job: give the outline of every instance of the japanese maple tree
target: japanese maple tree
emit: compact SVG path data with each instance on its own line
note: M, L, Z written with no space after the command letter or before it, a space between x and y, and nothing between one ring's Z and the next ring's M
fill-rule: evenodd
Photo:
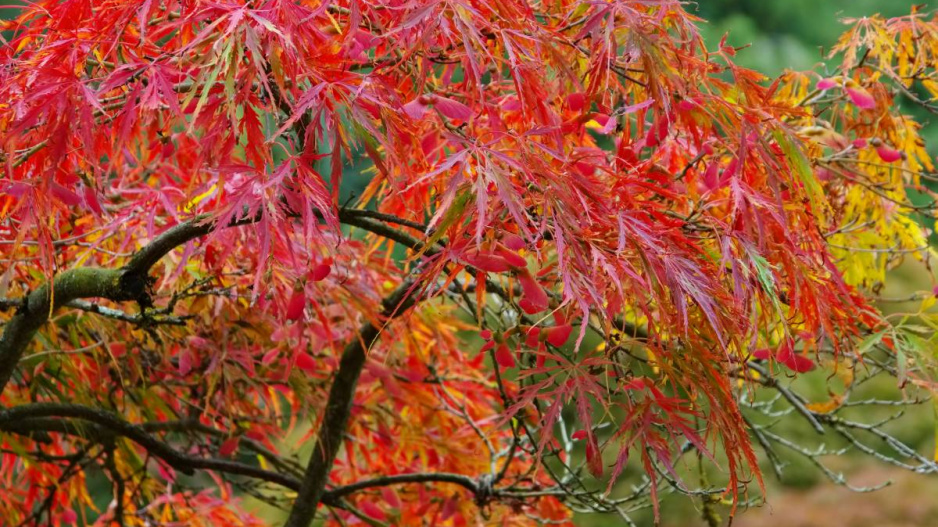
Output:
M0 66L0 513L5 525L260 525L247 497L287 510L287 524L449 525L571 523L571 511L628 513L657 503L663 491L748 501L763 483L759 463L780 472L777 448L801 453L841 483L816 451L781 435L766 418L789 411L814 429L885 461L926 473L938 469L933 461L849 409L885 403L854 398L873 375L892 375L917 400L932 392L933 293L910 297L919 304L908 316L884 316L873 306L890 269L905 258L927 259L933 165L903 104L938 112L938 17L914 12L905 18L855 20L823 67L774 79L733 65L736 50L724 43L708 50L697 33L698 21L679 0L559 1L307 1L36 0L7 22ZM830 400L811 401L789 381L814 369L830 381ZM719 467L721 481L694 486L684 475L690 462ZM367 175L367 186L346 200L343 176ZM631 466L645 475L625 494L615 483Z

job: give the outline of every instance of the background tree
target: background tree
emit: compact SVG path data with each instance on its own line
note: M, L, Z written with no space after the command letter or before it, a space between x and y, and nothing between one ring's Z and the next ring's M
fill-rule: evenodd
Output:
M737 504L762 483L756 447L779 473L778 448L804 455L837 482L843 478L822 464L825 454L776 432L773 421L785 412L867 454L922 473L937 469L931 458L903 445L867 407L903 403L862 398L868 379L892 374L916 401L929 395L934 294L924 295L916 316L884 318L869 303L898 259L929 254L919 219L934 208L909 202L909 192L932 196L920 181L934 176L915 124L892 103L899 93L933 110L938 23L932 15L862 19L833 49L843 60L836 76L789 72L773 82L732 62L736 49L723 43L708 52L691 17L678 1L297 3L285 1L215 3L66 0L32 3L6 28L13 34L2 52L0 126L5 171L0 186L1 308L0 377L1 516L12 524L258 524L238 498L250 495L288 512L287 526L308 526L317 514L334 524L567 523L572 511L614 512L624 517L673 491L702 498L713 523L712 496ZM813 402L790 387L789 377L814 370L830 379L830 398ZM343 176L349 166L363 166L369 181L363 193L340 201ZM645 472L643 482L627 493L610 491L617 478L635 467ZM688 469L709 464L722 468L719 482L689 480Z

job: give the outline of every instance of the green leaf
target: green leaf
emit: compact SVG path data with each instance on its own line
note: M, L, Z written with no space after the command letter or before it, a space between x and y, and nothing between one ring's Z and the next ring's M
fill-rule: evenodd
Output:
M234 88L235 80L238 69L238 58L241 52L240 40L237 45L237 46L229 44L227 48L227 55L226 59L227 67L227 74L225 80L225 91L226 95L230 101L235 101L235 92ZM232 112L234 107L233 105L232 105Z
M780 130L777 129L773 131L773 136L783 152L788 159L790 164L801 181L813 207L817 210L820 205L820 198L823 192L815 176L807 158L801 150L791 142L787 135Z
M872 334L866 337L860 344L857 349L857 355L862 355L868 352L875 346L880 343L883 337L885 336L886 330L884 330L879 332Z
M215 84L222 69L225 65L226 61L216 59L216 64L203 84L199 99L191 116L190 125L190 131L197 119L198 114L205 103L211 91ZM224 50L222 51L221 56L225 56L229 54L233 45L233 41L229 41Z
M439 241L444 235L448 228L457 222L462 217L467 205L470 201L474 194L468 185L458 192L453 202L444 214L435 230L425 243L425 246L421 253Z

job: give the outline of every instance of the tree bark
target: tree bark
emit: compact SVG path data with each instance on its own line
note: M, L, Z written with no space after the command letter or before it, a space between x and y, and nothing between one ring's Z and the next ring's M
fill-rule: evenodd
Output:
M337 372L331 387L318 437L306 469L303 480L285 527L307 527L311 524L323 495L327 481L347 427L358 381L367 357L367 351L379 337L382 329L369 322L361 329L359 338L348 344L342 354ZM384 303L383 320L388 321L399 316L413 305L416 286L410 282L404 282Z
M78 268L64 272L53 280L52 285L46 283L26 297L14 316L7 323L0 338L0 395L12 376L23 353L37 331L48 319L51 313L58 307L74 299L96 297L116 299L122 297L120 279L122 274L121 270L111 270L95 268Z
M56 309L74 300L86 298L104 298L114 301L136 301L146 307L150 299L147 289L149 282L148 274L151 267L172 250L213 230L214 224L203 215L168 229L134 254L126 265L118 269L107 269L84 267L67 270L31 293L22 301L15 314L6 325L0 338L0 396L8 384L24 352L36 333Z

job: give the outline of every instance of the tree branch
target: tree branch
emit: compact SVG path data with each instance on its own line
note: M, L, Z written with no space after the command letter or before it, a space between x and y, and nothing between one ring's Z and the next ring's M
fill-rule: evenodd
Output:
M267 470L255 466L224 459L199 457L185 454L150 434L151 431L186 432L202 432L209 436L224 435L223 431L214 429L196 421L175 421L132 424L111 412L77 404L57 403L32 403L0 411L0 431L29 437L37 441L49 441L48 433L69 434L95 443L112 444L115 437L123 437L136 443L154 457L166 462L172 468L190 476L197 470L207 470L250 478L275 484L294 491L302 492L303 482L291 475ZM461 486L470 492L478 502L503 495L510 498L516 494L510 491L500 492L492 488L492 480L484 477L477 480L465 475L452 473L411 473L375 477L327 490L321 489L317 501L332 506L341 507L344 498L354 493L376 487L417 483L449 483ZM329 471L326 467L320 479L324 483ZM338 438L344 433L345 427L330 429L339 431ZM320 439L329 431L324 424ZM313 459L321 459L314 454ZM315 513L315 505L311 510Z
M285 527L308 527L314 518L318 505L322 501L326 483L347 426L358 380L366 359L367 351L379 337L382 328L368 322L361 330L358 338L348 344L343 352L335 378L331 387L322 423L300 488ZM401 315L415 303L416 284L405 280L383 303L384 307L381 319L385 322Z
M164 256L177 247L210 232L215 227L205 214L168 229L134 254L126 265L119 269L105 269L84 267L67 270L41 286L26 297L6 326L0 338L0 396L8 383L24 351L35 334L57 308L76 300L84 298L105 298L115 301L137 300L143 307L151 303L147 291L149 283L148 270Z
M64 304L79 298L101 297L119 301L132 299L131 295L122 288L123 271L94 268L77 268L66 271L54 279L51 286L48 282L28 295L13 317L8 321L0 338L0 396L9 381L23 353L38 329L46 322L53 311Z
M81 405L62 403L32 403L0 411L0 429L6 432L29 436L39 433L62 433L78 436L90 441L103 442L111 440L116 436L124 437L143 447L149 454L165 462L174 469L188 475L194 474L195 470L207 470L248 477L276 484L295 491L300 488L300 481L292 476L229 460L192 456L182 453L148 433L145 425L136 425L126 421L114 413ZM70 417L84 422L69 421Z
M479 494L479 485L475 480L465 475L450 473L412 473L377 477L343 486L327 491L323 495L323 499L337 500L348 495L368 488L411 483L452 483L464 487L475 495Z
M27 431L33 425L32 430L50 431L76 434L81 432L83 427L74 423L55 425L43 418L73 418L88 422L131 440L139 445L155 456L163 460L173 468L189 475L195 470L189 466L187 457L151 435L138 425L131 424L112 412L75 404L61 403L33 403L0 410L0 429L19 433Z
M155 317L148 313L133 314L82 300L76 299L65 304L65 307L73 308L92 313L98 314L104 317L115 319L137 325L166 325L185 326L187 318L192 317L164 316Z
M206 213L170 228L135 253L126 265L119 269L81 268L67 270L53 279L51 288L47 282L23 299L2 299L0 309L17 308L16 314L8 321L0 338L0 396L10 380L23 353L35 334L57 308L83 298L104 298L114 301L136 301L146 308L151 302L147 291L150 268L175 248L212 232L217 226ZM341 222L360 227L412 246L423 246L417 239L388 227L382 221L415 227L414 223L390 215L352 209L339 209L338 214ZM258 218L248 218L230 222L228 228L254 223ZM96 311L107 316L117 315L100 307ZM75 304L82 310L84 304Z
M339 211L339 221L345 224L360 228L401 244L418 252L426 246L422 241L411 235L402 231L393 228L380 221L377 221L370 212L350 209L343 209ZM429 249L426 254L432 254L436 251ZM399 219L398 223L404 221Z
M14 308L20 308L23 304L23 299L12 299L8 298L0 297L0 310L6 310Z
M149 432L167 432L186 433L192 435L201 434L219 439L230 437L230 432L207 425L194 418L177 421L165 421L145 423L140 425ZM284 459L255 440L242 436L239 443L264 457L270 464L283 471L292 475L301 475L302 471L298 464Z
M408 227L422 232L426 231L427 227L419 222L412 221L390 214L362 209L348 209L344 208L339 210L339 219L344 223L349 223L342 218L372 218L385 223L395 224Z
M30 294L22 302L13 318L8 322L0 339L0 395L8 383L24 351L35 334L56 308L83 298L105 298L115 301L135 300L145 306L151 302L147 293L149 269L175 248L211 232L216 226L205 216L199 216L190 221L170 228L134 254L126 265L119 269L80 268L68 270ZM369 323L362 328L358 338L349 344L344 351L330 393L316 446L309 462L287 525L307 527L324 495L325 485L348 422L355 390L368 350L379 337L382 327ZM52 423L36 420L45 417L77 418L89 422L132 440L177 470L190 475L195 469L207 469L255 477L297 489L292 477L225 460L197 458L183 454L151 436L144 428L128 423L113 413L81 406L53 403L38 403L0 411L0 428L23 432L24 423L14 424L19 420L32 419L35 425ZM339 213L341 222L369 230L417 249L424 246L418 239L385 226L387 218L343 208ZM381 324L399 316L413 305L417 286L408 280L384 301ZM234 223L230 226L252 223L254 218ZM67 425L56 424L60 431L66 431Z
M209 234L215 227L215 222L209 221L210 217L206 214L198 216L189 221L176 225L161 234L151 242L135 253L123 269L126 274L146 275L151 267L167 254L176 248L188 242Z

